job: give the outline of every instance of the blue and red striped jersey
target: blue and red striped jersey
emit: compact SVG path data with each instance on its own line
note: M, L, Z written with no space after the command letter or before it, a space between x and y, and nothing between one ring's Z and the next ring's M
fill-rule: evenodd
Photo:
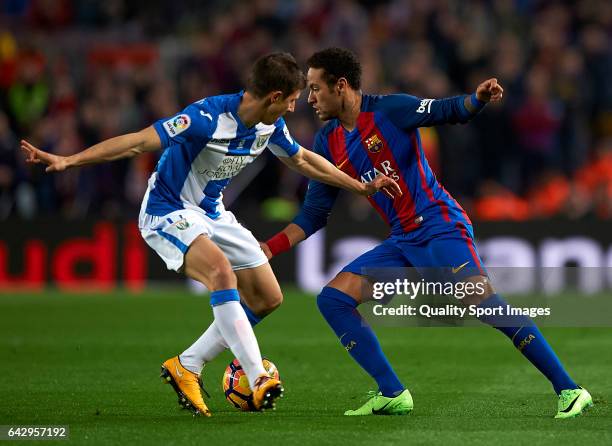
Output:
M324 157L350 176L365 182L373 180L377 175L384 174L394 179L401 188L403 195L392 199L381 191L371 196L367 199L389 226L392 235L411 233L429 236L456 228L457 223L471 226L471 222L462 208L437 180L429 166L422 148L418 128L448 123L465 123L474 116L464 105L465 96L440 99L422 99L404 94L388 95L363 95L361 109L355 129L348 132L337 119L330 120L316 135L313 150ZM301 210L293 222L301 227L308 237L325 225L338 193L337 188L311 180Z

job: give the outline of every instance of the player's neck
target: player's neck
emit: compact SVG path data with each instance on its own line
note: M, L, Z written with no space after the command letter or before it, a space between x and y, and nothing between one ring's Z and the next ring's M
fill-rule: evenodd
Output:
M343 99L340 114L337 116L341 124L347 131L351 131L355 129L357 123L357 119L361 110L362 96L361 91L350 91Z
M242 99L238 107L237 112L238 116L244 125L248 128L252 127L260 122L265 111L265 107L261 100L259 100L247 91L245 91L242 97Z

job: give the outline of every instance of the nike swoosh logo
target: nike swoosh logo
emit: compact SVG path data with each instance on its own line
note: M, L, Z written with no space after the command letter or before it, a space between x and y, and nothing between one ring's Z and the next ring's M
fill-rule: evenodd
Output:
M203 111L200 111L200 114L205 117L206 117L212 121L212 115L208 113L204 113Z
M393 401L390 401L385 404L385 405L378 409L372 409L372 414L379 415L377 414L381 414L385 413L382 411Z
M176 373L180 379L181 378L183 377L183 374L179 371L178 366L175 366Z
M341 162L342 163L336 164L337 169L342 169L342 167L350 160L347 158L345 159Z
M452 273L455 274L465 267L468 263L469 265L469 261L468 261L463 264L455 268L456 267L452 267L451 270Z
M565 413L570 412L575 404L579 398L580 397L580 393L570 404L567 408L561 411L561 412Z
M342 338L348 333L347 332L343 333L340 337L339 340L342 341Z

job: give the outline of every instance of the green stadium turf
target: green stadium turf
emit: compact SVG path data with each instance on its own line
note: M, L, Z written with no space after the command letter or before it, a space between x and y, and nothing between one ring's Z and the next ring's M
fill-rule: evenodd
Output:
M612 444L612 411L608 402L612 394L612 329L543 329L572 375L592 392L596 405L584 416L570 420L553 420L557 401L548 382L513 348L505 337L489 328L377 328L384 349L414 396L415 411L404 417L343 417L343 410L357 407L373 387L371 380L353 363L319 315L312 296L287 291L284 305L256 329L263 353L277 364L287 390L275 413L243 413L235 410L225 401L221 391L221 375L231 356L227 352L206 368L204 380L211 393L212 418L195 418L177 407L175 394L158 377L160 363L191 343L212 320L207 297L192 296L180 291L155 291L136 296L123 293L76 295L49 292L35 296L3 293L0 298L0 425L70 425L70 444L206 444L210 445L275 444L421 444Z

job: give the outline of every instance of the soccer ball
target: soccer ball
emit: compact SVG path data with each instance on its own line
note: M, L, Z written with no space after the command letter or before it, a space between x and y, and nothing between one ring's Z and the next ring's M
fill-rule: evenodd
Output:
M227 367L224 373L222 381L222 385L225 396L228 402L234 407L243 411L254 411L255 407L253 403L253 398L247 377L238 360L234 359ZM272 378L280 379L278 370L274 363L265 358L262 361L265 369Z

